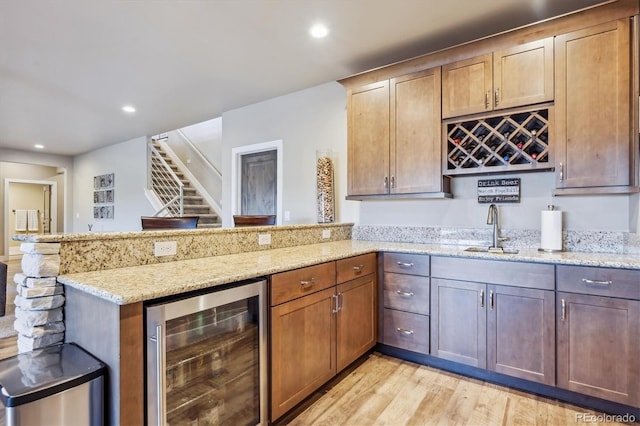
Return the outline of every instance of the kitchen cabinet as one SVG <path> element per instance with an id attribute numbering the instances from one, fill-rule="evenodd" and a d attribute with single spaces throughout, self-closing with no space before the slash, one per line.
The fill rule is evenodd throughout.
<path id="1" fill-rule="evenodd" d="M 383 301 L 382 312 L 383 317 L 381 342 L 386 345 L 392 346 L 425 354 L 429 354 L 429 302 L 430 294 L 429 271 L 429 256 L 388 252 L 383 254 L 383 268 L 384 272 L 382 286 Z"/>
<path id="2" fill-rule="evenodd" d="M 442 70 L 442 117 L 448 118 L 534 104 L 554 100 L 553 37 L 542 39 L 443 65 Z"/>
<path id="3" fill-rule="evenodd" d="M 374 253 L 340 260 L 336 262 L 338 272 L 337 299 L 338 304 L 337 313 L 337 372 L 342 370 L 374 346 L 377 340 L 377 305 L 376 257 Z"/>
<path id="4" fill-rule="evenodd" d="M 586 194 L 628 192 L 636 191 L 632 187 L 637 185 L 635 166 L 637 151 L 637 131 L 632 131 L 635 126 L 631 119 L 633 111 L 637 111 L 637 94 L 631 97 L 633 84 L 631 60 L 638 55 L 633 49 L 631 25 L 628 18 L 597 25 L 558 36 L 555 41 L 556 92 L 555 96 L 556 112 L 555 128 L 556 194 Z"/>
<path id="5" fill-rule="evenodd" d="M 443 181 L 441 170 L 441 70 L 437 67 L 348 90 L 348 198 L 355 199 L 370 196 L 387 196 L 391 197 L 412 196 L 416 194 L 434 194 L 441 197 L 443 191 L 448 191 L 448 180 Z"/>
<path id="6" fill-rule="evenodd" d="M 640 285 L 640 271 L 558 265 L 557 322 L 558 346 L 558 386 L 573 391 L 633 406 L 640 407 Z"/>
<path id="7" fill-rule="evenodd" d="M 551 385 L 555 384 L 554 265 L 482 260 L 432 257 L 431 332 L 431 354 L 441 358 L 529 380 Z M 522 343 L 513 345 L 514 340 Z"/>
<path id="8" fill-rule="evenodd" d="M 271 346 L 271 421 L 276 420 L 376 344 L 377 336 L 375 253 L 320 264 L 272 275 L 271 280 L 270 314 L 271 320 L 270 334 Z"/>
<path id="9" fill-rule="evenodd" d="M 333 261 L 315 266 L 277 274 L 271 276 L 271 305 L 270 311 L 271 323 L 270 331 L 271 351 L 271 419 L 275 420 L 309 395 L 336 374 L 335 335 L 336 331 L 335 300 L 335 266 Z"/>

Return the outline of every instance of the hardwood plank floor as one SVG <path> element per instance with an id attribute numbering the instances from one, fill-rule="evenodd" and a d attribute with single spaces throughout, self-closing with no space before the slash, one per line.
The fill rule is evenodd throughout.
<path id="1" fill-rule="evenodd" d="M 311 404 L 289 415 L 276 423 L 297 426 L 315 425 L 319 426 L 409 425 L 566 425 L 584 423 L 579 416 L 586 414 L 596 415 L 601 414 L 593 411 L 493 384 L 374 353 L 365 361 L 328 389 Z M 609 425 L 624 424 L 608 422 Z"/>

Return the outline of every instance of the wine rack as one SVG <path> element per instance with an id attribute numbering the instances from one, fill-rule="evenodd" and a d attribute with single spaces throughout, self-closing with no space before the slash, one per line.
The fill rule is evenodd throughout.
<path id="1" fill-rule="evenodd" d="M 449 122 L 445 123 L 446 133 L 446 157 L 443 169 L 445 175 L 473 174 L 550 169 L 555 167 L 549 157 L 549 114 L 551 106 L 539 109 L 526 111 L 516 111 L 506 115 L 470 119 L 460 122 Z"/>

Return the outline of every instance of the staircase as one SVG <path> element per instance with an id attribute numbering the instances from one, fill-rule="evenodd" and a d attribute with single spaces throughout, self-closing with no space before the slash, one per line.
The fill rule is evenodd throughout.
<path id="1" fill-rule="evenodd" d="M 182 216 L 199 216 L 198 228 L 216 228 L 221 226 L 221 220 L 214 210 L 197 191 L 185 175 L 166 153 L 162 147 L 156 140 L 152 140 L 151 144 L 162 158 L 164 163 L 155 155 L 151 155 L 150 169 L 150 183 L 151 189 L 159 199 L 163 205 L 170 203 L 173 198 L 171 191 L 167 191 L 168 187 L 177 184 L 169 177 L 170 173 L 167 172 L 166 167 L 168 166 L 176 177 L 182 182 Z M 180 210 L 177 208 L 167 208 L 166 211 L 170 216 L 180 216 Z"/>

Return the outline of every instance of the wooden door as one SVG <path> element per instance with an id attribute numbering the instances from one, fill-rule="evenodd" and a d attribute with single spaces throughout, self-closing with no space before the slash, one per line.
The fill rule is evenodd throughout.
<path id="1" fill-rule="evenodd" d="M 523 44 L 505 50 L 493 52 L 493 74 L 494 94 L 493 99 L 494 109 L 500 109 L 528 105 L 553 100 L 554 90 L 553 36 L 545 39 Z"/>
<path id="2" fill-rule="evenodd" d="M 557 355 L 557 385 L 561 388 L 633 406 L 640 406 L 640 301 L 558 292 L 557 297 L 557 336 L 558 340 Z"/>
<path id="3" fill-rule="evenodd" d="M 377 340 L 377 287 L 375 273 L 338 285 L 337 290 L 339 308 L 337 318 L 337 371 L 340 371 L 374 346 Z"/>
<path id="4" fill-rule="evenodd" d="M 277 204 L 277 150 L 268 151 L 241 155 L 241 215 L 267 215 L 276 214 Z"/>
<path id="5" fill-rule="evenodd" d="M 441 70 L 440 67 L 393 79 L 390 83 L 391 108 L 390 155 L 390 192 L 399 194 L 412 193 L 437 192 L 442 191 L 441 156 Z"/>
<path id="6" fill-rule="evenodd" d="M 555 385 L 555 295 L 553 291 L 525 288 L 489 285 L 488 289 L 487 348 L 487 369 L 504 374 L 549 385 Z"/>
<path id="7" fill-rule="evenodd" d="M 333 312 L 335 305 L 334 298 L 335 286 L 315 293 L 271 308 L 271 420 L 274 421 L 335 375 L 336 371 L 335 344 L 335 320 L 336 316 Z"/>
<path id="8" fill-rule="evenodd" d="M 555 45 L 556 87 L 555 101 L 556 125 L 556 188 L 575 188 L 621 186 L 630 185 L 630 112 L 631 108 L 630 91 L 630 25 L 628 19 L 606 23 L 556 37 Z"/>
<path id="9" fill-rule="evenodd" d="M 492 95 L 493 91 L 492 74 L 492 53 L 448 64 L 442 67 L 442 118 L 447 118 L 488 111 L 492 110 Z"/>
<path id="10" fill-rule="evenodd" d="M 387 194 L 389 190 L 389 122 L 390 118 L 389 107 L 389 80 L 368 85 L 356 90 L 350 91 L 347 98 L 348 122 L 348 195 L 372 195 Z"/>
<path id="11" fill-rule="evenodd" d="M 431 355 L 481 368 L 486 368 L 486 285 L 479 283 L 432 278 L 431 313 Z"/>

